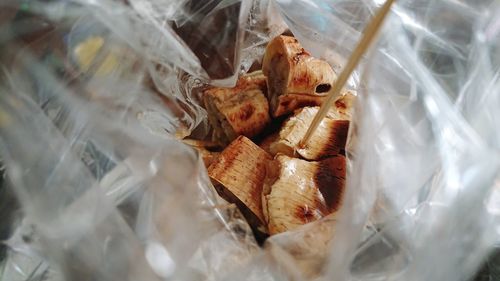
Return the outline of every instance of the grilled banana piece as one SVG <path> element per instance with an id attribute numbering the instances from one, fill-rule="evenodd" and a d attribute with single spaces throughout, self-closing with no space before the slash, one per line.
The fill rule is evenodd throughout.
<path id="1" fill-rule="evenodd" d="M 336 75 L 328 63 L 319 59 L 313 57 L 306 51 L 302 47 L 294 37 L 286 36 L 278 36 L 271 41 L 267 46 L 262 65 L 264 74 L 267 78 L 268 96 L 271 110 L 271 114 L 275 117 L 289 113 L 298 108 L 306 106 L 316 106 L 321 104 L 336 79 Z"/>
<path id="2" fill-rule="evenodd" d="M 255 228 L 260 228 L 261 233 L 266 231 L 261 227 L 264 226 L 264 217 L 262 211 L 262 202 L 261 197 L 263 184 L 266 174 L 266 163 L 272 160 L 272 157 L 246 137 L 240 135 L 222 152 L 217 160 L 208 169 L 208 173 L 219 195 L 231 203 L 235 203 L 239 208 L 251 226 Z"/>
<path id="3" fill-rule="evenodd" d="M 345 179 L 346 173 L 344 156 L 338 156 L 315 162 L 310 162 L 280 154 L 276 156 L 274 161 L 268 162 L 266 179 L 264 183 L 263 196 L 263 211 L 270 235 L 292 230 L 309 222 L 315 221 L 336 211 L 340 208 L 345 187 Z"/>
<path id="4" fill-rule="evenodd" d="M 266 87 L 265 77 L 260 72 L 250 74 L 239 79 L 235 88 L 215 88 L 209 89 L 204 92 L 204 101 L 208 114 L 209 121 L 213 127 L 215 140 L 225 145 L 232 141 L 239 135 L 243 135 L 249 137 L 255 137 L 270 122 L 268 102 L 264 94 Z"/>
<path id="5" fill-rule="evenodd" d="M 270 145 L 270 151 L 272 155 L 280 153 L 290 156 L 297 156 L 297 154 L 308 160 L 318 160 L 337 155 L 345 147 L 349 126 L 349 120 L 340 119 L 339 114 L 331 110 L 328 114 L 322 121 L 308 142 L 304 147 L 298 147 L 299 143 L 304 136 L 314 117 L 319 110 L 319 107 L 306 107 L 301 109 L 297 110 L 296 114 L 288 119 L 283 126 L 279 133 L 279 139 Z"/>

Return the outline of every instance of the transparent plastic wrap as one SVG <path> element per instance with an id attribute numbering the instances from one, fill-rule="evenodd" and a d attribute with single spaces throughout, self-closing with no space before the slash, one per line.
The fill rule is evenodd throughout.
<path id="1" fill-rule="evenodd" d="M 207 135 L 206 113 L 200 104 L 201 90 L 205 85 L 234 86 L 238 75 L 258 67 L 267 41 L 289 28 L 306 50 L 330 63 L 338 73 L 353 50 L 364 28 L 383 1 L 346 0 L 314 1 L 298 0 L 160 1 L 154 0 L 78 1 L 7 1 L 0 4 L 1 41 L 0 110 L 0 156 L 7 169 L 9 194 L 0 192 L 9 209 L 1 233 L 8 250 L 1 257 L 0 280 L 470 280 L 485 262 L 490 267 L 484 278 L 500 278 L 498 256 L 485 261 L 500 243 L 500 132 L 500 95 L 500 5 L 494 1 L 396 1 L 380 35 L 347 85 L 358 93 L 347 149 L 348 167 L 347 189 L 340 213 L 272 237 L 259 247 L 250 228 L 235 206 L 220 198 L 211 185 L 199 155 L 177 139 L 193 134 Z"/>

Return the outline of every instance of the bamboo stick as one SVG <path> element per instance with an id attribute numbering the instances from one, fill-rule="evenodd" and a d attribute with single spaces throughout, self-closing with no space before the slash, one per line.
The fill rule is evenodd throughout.
<path id="1" fill-rule="evenodd" d="M 327 99 L 323 103 L 320 109 L 316 115 L 303 138 L 299 143 L 299 147 L 303 148 L 307 143 L 332 105 L 335 100 L 339 95 L 346 82 L 360 61 L 363 54 L 367 51 L 380 28 L 393 3 L 396 0 L 387 0 L 364 30 L 362 37 L 349 59 L 345 67 L 342 71 L 339 77 L 330 91 L 329 91 Z"/>

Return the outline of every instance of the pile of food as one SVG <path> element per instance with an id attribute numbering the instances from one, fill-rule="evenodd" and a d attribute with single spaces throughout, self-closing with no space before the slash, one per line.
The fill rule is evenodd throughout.
<path id="1" fill-rule="evenodd" d="M 327 62 L 313 57 L 291 36 L 280 35 L 269 42 L 262 63 L 262 70 L 253 72 L 241 77 L 234 88 L 211 88 L 204 91 L 203 100 L 212 130 L 212 139 L 208 141 L 185 141 L 199 151 L 202 156 L 213 184 L 221 197 L 238 207 L 258 237 L 272 235 L 291 230 L 334 213 L 340 208 L 345 187 L 346 170 L 345 147 L 351 115 L 351 109 L 355 94 L 349 91 L 344 91 L 310 139 L 302 148 L 299 144 L 336 79 L 336 74 Z"/>

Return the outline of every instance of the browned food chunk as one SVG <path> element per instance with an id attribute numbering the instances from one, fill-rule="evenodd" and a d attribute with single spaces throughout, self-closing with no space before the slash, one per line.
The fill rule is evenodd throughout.
<path id="1" fill-rule="evenodd" d="M 231 203 L 235 203 L 239 208 L 251 226 L 258 228 L 264 233 L 264 217 L 262 211 L 262 202 L 261 197 L 263 184 L 266 174 L 266 166 L 268 161 L 272 160 L 271 156 L 247 138 L 243 136 L 239 136 L 222 152 L 217 160 L 208 169 L 208 173 L 219 195 Z"/>
<path id="2" fill-rule="evenodd" d="M 214 129 L 214 136 L 215 140 L 223 144 L 227 144 L 235 139 L 238 135 L 243 135 L 250 138 L 255 136 L 261 132 L 270 121 L 268 102 L 263 92 L 265 92 L 265 77 L 260 73 L 254 73 L 240 78 L 235 88 L 213 88 L 209 89 L 204 92 L 204 101 L 208 114 L 208 118 L 210 123 Z"/>
<path id="3" fill-rule="evenodd" d="M 295 109 L 306 106 L 317 106 L 321 104 L 336 79 L 336 75 L 331 67 L 327 62 L 313 57 L 306 51 L 302 47 L 294 37 L 286 36 L 281 35 L 273 39 L 267 46 L 262 65 L 264 74 L 267 78 L 268 94 L 268 98 L 271 110 L 271 114 L 275 117 L 293 112 Z"/>
<path id="4" fill-rule="evenodd" d="M 341 150 L 345 149 L 349 126 L 348 116 L 344 113 L 340 113 L 333 109 L 325 117 L 304 147 L 299 147 L 299 143 L 303 138 L 306 132 L 320 107 L 306 107 L 301 109 L 297 110 L 296 114 L 288 119 L 284 124 L 280 131 L 278 140 L 270 145 L 270 151 L 273 155 L 280 153 L 290 156 L 295 156 L 299 155 L 308 160 L 318 160 L 337 155 Z M 341 110 L 345 113 L 345 108 Z"/>
<path id="5" fill-rule="evenodd" d="M 346 169 L 345 159 L 342 155 L 315 162 L 311 162 L 278 154 L 273 161 L 269 162 L 267 175 L 264 186 L 263 195 L 263 211 L 270 235 L 292 230 L 309 222 L 315 221 L 337 211 L 342 203 L 345 186 Z"/>

